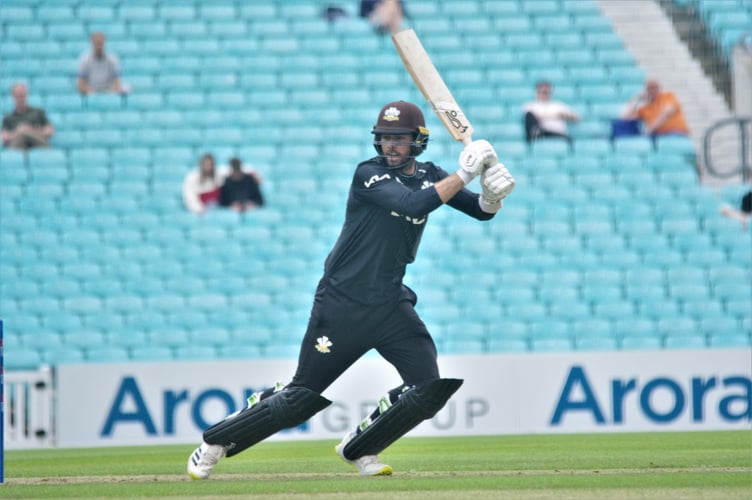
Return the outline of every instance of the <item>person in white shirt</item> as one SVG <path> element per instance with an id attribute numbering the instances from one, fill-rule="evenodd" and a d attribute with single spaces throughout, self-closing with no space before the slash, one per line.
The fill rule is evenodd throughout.
<path id="1" fill-rule="evenodd" d="M 218 205 L 220 191 L 226 172 L 221 172 L 217 169 L 214 155 L 207 153 L 201 157 L 199 164 L 199 168 L 189 171 L 186 175 L 184 179 L 182 191 L 185 208 L 194 214 L 201 215 L 209 208 Z"/>
<path id="2" fill-rule="evenodd" d="M 553 137 L 564 138 L 571 143 L 571 138 L 568 131 L 568 122 L 579 122 L 579 116 L 566 104 L 551 99 L 552 86 L 550 82 L 544 80 L 536 83 L 536 100 L 523 105 L 526 140 L 529 144 L 540 138 Z"/>

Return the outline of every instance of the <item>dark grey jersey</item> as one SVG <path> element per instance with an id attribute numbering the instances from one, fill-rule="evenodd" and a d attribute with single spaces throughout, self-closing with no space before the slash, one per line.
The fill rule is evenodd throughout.
<path id="1" fill-rule="evenodd" d="M 415 176 L 408 177 L 386 168 L 377 157 L 357 165 L 349 193 L 345 221 L 339 237 L 325 263 L 324 282 L 352 300 L 364 304 L 378 304 L 399 299 L 403 292 L 402 283 L 406 265 L 414 261 L 421 238 L 429 213 L 443 205 L 433 184 L 449 175 L 446 171 L 430 162 L 417 162 Z M 450 206 L 479 220 L 489 220 L 495 215 L 480 210 L 478 195 L 464 188 L 448 202 Z"/>

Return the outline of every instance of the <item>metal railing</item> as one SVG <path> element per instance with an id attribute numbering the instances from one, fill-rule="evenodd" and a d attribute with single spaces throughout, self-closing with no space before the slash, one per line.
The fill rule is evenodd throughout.
<path id="1" fill-rule="evenodd" d="M 728 178 L 733 177 L 741 173 L 743 184 L 748 182 L 752 163 L 750 159 L 750 139 L 752 136 L 752 116 L 748 117 L 733 117 L 721 120 L 715 123 L 705 132 L 703 140 L 703 156 L 704 164 L 708 172 L 714 176 L 720 178 Z M 740 164 L 737 166 L 733 165 L 729 168 L 720 169 L 712 159 L 712 142 L 713 136 L 721 130 L 733 125 L 738 129 L 739 149 L 739 153 L 738 157 Z"/>

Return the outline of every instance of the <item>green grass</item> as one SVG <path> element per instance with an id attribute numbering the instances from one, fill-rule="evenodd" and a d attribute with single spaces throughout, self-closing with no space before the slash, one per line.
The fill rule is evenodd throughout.
<path id="1" fill-rule="evenodd" d="M 264 442 L 235 457 L 221 461 L 209 481 L 190 481 L 183 471 L 192 446 L 134 447 L 13 451 L 6 452 L 6 484 L 0 486 L 0 498 L 225 498 L 229 496 L 277 499 L 288 498 L 346 498 L 350 500 L 369 498 L 407 499 L 504 498 L 592 498 L 719 499 L 752 498 L 752 431 L 506 436 L 426 438 L 402 438 L 381 455 L 382 461 L 393 466 L 396 473 L 390 477 L 361 478 L 353 468 L 340 461 L 333 451 L 334 441 Z"/>

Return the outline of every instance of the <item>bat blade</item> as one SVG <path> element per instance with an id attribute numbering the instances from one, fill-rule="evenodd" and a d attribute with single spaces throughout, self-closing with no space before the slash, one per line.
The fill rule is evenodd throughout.
<path id="1" fill-rule="evenodd" d="M 473 128 L 439 73 L 414 30 L 406 29 L 392 35 L 392 39 L 396 49 L 405 67 L 416 85 L 441 121 L 455 140 L 468 144 L 472 140 Z"/>

